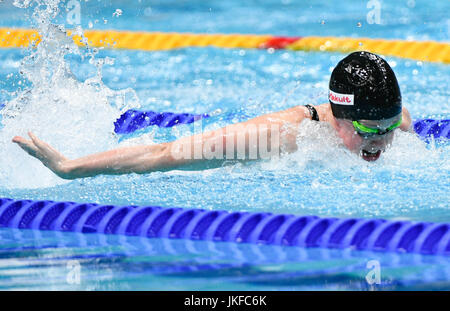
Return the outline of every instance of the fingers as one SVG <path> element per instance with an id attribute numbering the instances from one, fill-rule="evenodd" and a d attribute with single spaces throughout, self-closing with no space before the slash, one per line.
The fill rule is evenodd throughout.
<path id="1" fill-rule="evenodd" d="M 24 138 L 19 136 L 15 136 L 12 141 L 20 146 L 24 150 L 29 154 L 37 158 L 42 161 L 45 165 L 59 162 L 60 161 L 67 159 L 55 149 L 51 146 L 40 139 L 35 135 L 31 132 L 27 132 L 31 140 L 28 140 Z"/>
<path id="2" fill-rule="evenodd" d="M 35 136 L 32 132 L 28 132 L 28 134 L 32 141 L 38 148 L 43 149 L 47 148 L 50 146 Z"/>
<path id="3" fill-rule="evenodd" d="M 15 136 L 12 141 L 17 144 L 25 151 L 30 155 L 37 158 L 42 161 L 47 157 L 43 156 L 43 148 L 46 144 L 35 136 L 32 132 L 28 132 L 29 137 L 30 136 L 31 140 L 28 140 L 20 136 Z"/>
<path id="4" fill-rule="evenodd" d="M 16 143 L 20 143 L 18 142 L 25 140 L 23 137 L 19 136 L 15 136 L 12 140 L 12 142 Z"/>
<path id="5" fill-rule="evenodd" d="M 50 153 L 52 154 L 59 155 L 59 152 L 51 146 L 45 142 L 40 139 L 31 132 L 28 132 L 28 134 L 34 144 L 35 145 L 42 151 L 46 153 Z"/>
<path id="6" fill-rule="evenodd" d="M 32 156 L 37 157 L 38 157 L 38 147 L 32 142 L 34 141 L 27 140 L 22 137 L 18 136 L 15 136 L 12 141 L 17 144 L 25 151 Z"/>
<path id="7" fill-rule="evenodd" d="M 61 153 L 50 145 L 40 139 L 31 132 L 28 133 L 28 134 L 32 140 L 33 144 L 38 148 L 39 152 L 39 153 L 43 154 L 45 158 L 46 158 L 50 161 L 60 161 L 66 159 Z"/>
<path id="8" fill-rule="evenodd" d="M 31 146 L 35 144 L 31 141 L 19 136 L 15 136 L 12 141 L 20 146 L 26 146 L 28 145 Z"/>

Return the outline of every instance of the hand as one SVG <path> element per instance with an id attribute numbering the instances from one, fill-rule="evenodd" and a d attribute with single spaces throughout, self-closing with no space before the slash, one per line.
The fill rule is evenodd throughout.
<path id="1" fill-rule="evenodd" d="M 30 155 L 38 159 L 47 167 L 59 176 L 65 178 L 64 164 L 69 160 L 48 144 L 38 138 L 32 133 L 28 131 L 28 134 L 31 139 L 32 140 L 28 140 L 22 137 L 18 136 L 14 137 L 11 141 L 17 144 L 25 151 Z"/>

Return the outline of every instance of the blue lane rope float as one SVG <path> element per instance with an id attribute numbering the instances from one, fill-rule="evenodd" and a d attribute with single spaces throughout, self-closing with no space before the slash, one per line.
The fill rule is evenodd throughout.
<path id="1" fill-rule="evenodd" d="M 448 119 L 444 120 L 424 119 L 414 121 L 413 127 L 415 131 L 420 137 L 425 138 L 429 138 L 434 137 L 434 139 L 450 139 L 450 120 Z"/>
<path id="2" fill-rule="evenodd" d="M 183 113 L 161 112 L 130 110 L 126 112 L 114 123 L 115 127 L 115 132 L 118 134 L 128 134 L 147 127 L 150 126 L 156 126 L 166 128 L 175 126 L 181 124 L 189 124 L 201 119 L 204 118 L 211 117 L 207 114 L 195 114 Z M 434 139 L 450 139 L 450 120 L 446 119 L 443 120 L 427 119 L 414 120 L 413 127 L 416 133 L 423 139 L 434 137 Z"/>
<path id="3" fill-rule="evenodd" d="M 208 116 L 207 114 L 195 114 L 183 113 L 161 112 L 128 110 L 114 123 L 115 127 L 115 132 L 119 134 L 127 134 L 149 126 L 155 125 L 159 127 L 172 127 L 181 124 L 189 124 Z"/>
<path id="4" fill-rule="evenodd" d="M 0 227 L 26 229 L 129 235 L 134 236 L 220 241 L 308 247 L 337 248 L 351 248 L 361 250 L 407 252 L 429 254 L 450 255 L 450 224 L 442 223 L 399 221 L 376 219 L 350 219 L 328 218 L 313 216 L 298 216 L 286 214 L 217 211 L 199 209 L 165 208 L 154 206 L 118 206 L 87 203 L 21 200 L 0 198 Z"/>

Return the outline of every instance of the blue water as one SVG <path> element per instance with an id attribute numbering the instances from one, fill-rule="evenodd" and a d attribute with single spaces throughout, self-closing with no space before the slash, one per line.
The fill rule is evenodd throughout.
<path id="1" fill-rule="evenodd" d="M 269 162 L 255 162 L 244 165 L 232 164 L 203 172 L 175 172 L 120 176 L 102 176 L 63 183 L 58 179 L 40 177 L 41 165 L 21 152 L 14 159 L 39 175 L 24 172 L 19 167 L 14 171 L 15 181 L 0 180 L 0 196 L 18 199 L 44 199 L 102 203 L 193 207 L 331 216 L 403 219 L 450 222 L 449 203 L 449 145 L 446 141 L 427 144 L 410 134 L 397 133 L 393 146 L 377 163 L 367 163 L 350 154 L 323 134 L 327 129 L 306 121 L 303 131 L 313 132 L 311 139 L 305 138 L 298 152 Z M 218 289 L 262 289 L 267 290 L 320 289 L 449 289 L 448 258 L 417 255 L 295 248 L 184 241 L 0 229 L 0 289 Z M 103 82 L 111 89 L 118 90 L 131 87 L 137 93 L 142 109 L 199 113 L 219 113 L 203 122 L 203 128 L 210 129 L 300 104 L 319 104 L 325 102 L 330 71 L 343 55 L 330 53 L 202 48 L 189 48 L 165 52 L 99 51 L 97 58 L 112 57 L 116 64 L 102 67 Z M 246 33 L 267 33 L 281 35 L 313 35 L 358 36 L 445 41 L 449 39 L 449 2 L 401 1 L 393 3 L 382 2 L 381 25 L 368 25 L 365 18 L 368 11 L 365 1 L 340 3 L 338 7 L 328 2 L 317 2 L 313 5 L 295 1 L 246 1 L 153 1 L 132 6 L 125 1 L 100 2 L 91 1 L 81 4 L 83 28 L 103 29 L 107 28 L 158 31 Z M 425 117 L 450 118 L 449 66 L 389 57 L 389 61 L 397 75 L 405 104 L 415 119 Z M 15 98 L 21 89 L 33 86 L 19 74 L 20 62 L 30 51 L 0 50 L 0 102 Z M 93 134 L 92 128 L 80 129 L 78 144 L 64 144 L 66 132 L 47 133 L 45 129 L 51 123 L 37 122 L 32 129 L 58 148 L 74 154 L 85 154 L 99 150 L 88 138 Z M 112 146 L 137 139 L 147 142 L 162 142 L 186 135 L 193 129 L 193 125 L 172 130 L 151 128 L 131 136 L 113 138 Z M 31 23 L 22 18 L 33 9 L 18 9 L 2 3 L 0 11 L 0 26 L 28 27 Z M 77 80 L 82 82 L 96 74 L 97 68 L 78 55 L 67 55 L 65 59 Z M 369 287 L 366 281 L 367 262 L 374 259 L 380 261 L 382 284 Z M 81 264 L 81 284 L 69 284 L 67 262 L 75 259 Z M 0 165 L 0 176 L 7 176 L 13 160 L 3 159 Z M 123 16 L 113 18 L 112 13 L 119 8 L 123 10 Z M 65 20 L 63 15 L 56 18 L 61 22 Z M 112 129 L 104 128 L 105 136 Z"/>
<path id="2" fill-rule="evenodd" d="M 313 35 L 394 38 L 404 39 L 449 41 L 449 14 L 450 4 L 444 0 L 433 1 L 417 0 L 380 1 L 380 24 L 370 24 L 366 17 L 371 9 L 367 7 L 369 1 L 342 0 L 338 4 L 325 0 L 308 1 L 294 0 L 251 0 L 243 2 L 238 0 L 216 1 L 190 0 L 159 0 L 137 1 L 131 6 L 127 0 L 91 0 L 86 2 L 81 0 L 81 26 L 87 30 L 91 22 L 94 29 L 112 29 L 157 31 L 174 32 L 269 34 L 299 36 L 309 36 Z M 31 24 L 23 19 L 23 11 L 5 3 L 0 14 L 0 26 L 21 26 Z M 58 22 L 67 24 L 67 15 L 63 14 L 58 17 Z M 117 8 L 124 12 L 121 17 L 112 17 Z"/>
<path id="3" fill-rule="evenodd" d="M 415 254 L 388 254 L 347 250 L 313 249 L 275 246 L 162 239 L 152 239 L 109 235 L 68 233 L 11 229 L 0 230 L 0 289 L 64 290 L 249 290 L 397 290 L 448 289 L 450 274 L 449 257 L 423 256 Z M 372 268 L 367 264 L 372 261 L 378 261 L 381 275 L 380 284 L 368 284 L 366 280 Z M 74 260 L 80 265 L 79 283 L 73 278 Z"/>

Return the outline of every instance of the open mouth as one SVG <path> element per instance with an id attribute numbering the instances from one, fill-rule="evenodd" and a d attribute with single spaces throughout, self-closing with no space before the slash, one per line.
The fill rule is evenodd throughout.
<path id="1" fill-rule="evenodd" d="M 364 160 L 369 161 L 375 161 L 379 158 L 381 154 L 381 150 L 379 150 L 375 152 L 371 152 L 364 150 L 363 149 L 361 155 Z"/>

